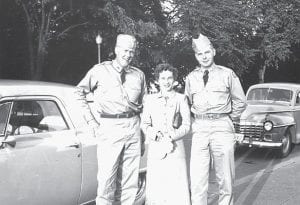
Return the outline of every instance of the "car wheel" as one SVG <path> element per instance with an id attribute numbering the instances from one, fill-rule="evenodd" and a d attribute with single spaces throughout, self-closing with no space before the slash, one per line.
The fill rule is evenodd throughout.
<path id="1" fill-rule="evenodd" d="M 279 156 L 282 158 L 287 157 L 290 153 L 292 149 L 292 138 L 291 134 L 290 129 L 287 129 L 287 130 L 284 135 L 282 141 L 282 145 L 280 149 L 279 150 Z"/>
<path id="2" fill-rule="evenodd" d="M 139 176 L 138 190 L 136 198 L 134 205 L 144 205 L 145 203 L 145 194 L 146 188 L 145 190 L 146 186 L 146 172 L 143 172 L 139 174 Z"/>

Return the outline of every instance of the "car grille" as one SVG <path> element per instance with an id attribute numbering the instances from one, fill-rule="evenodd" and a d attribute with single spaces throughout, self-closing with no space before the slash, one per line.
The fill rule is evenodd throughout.
<path id="1" fill-rule="evenodd" d="M 240 133 L 246 135 L 244 136 L 249 136 L 257 138 L 261 137 L 261 136 L 263 132 L 263 126 L 261 125 L 246 125 L 234 124 L 235 129 L 236 133 Z"/>

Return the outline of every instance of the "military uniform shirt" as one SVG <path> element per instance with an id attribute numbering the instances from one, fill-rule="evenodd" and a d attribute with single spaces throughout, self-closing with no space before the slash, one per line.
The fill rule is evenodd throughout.
<path id="1" fill-rule="evenodd" d="M 235 73 L 231 69 L 218 65 L 214 65 L 209 71 L 209 77 L 206 86 L 204 86 L 203 77 L 204 69 L 198 67 L 187 76 L 186 80 L 185 93 L 189 99 L 191 106 L 191 112 L 195 114 L 216 113 L 224 114 L 229 114 L 233 120 L 234 119 L 239 118 L 246 105 L 245 100 L 245 95 L 239 80 Z"/>
<path id="2" fill-rule="evenodd" d="M 146 85 L 144 73 L 138 69 L 134 67 L 130 66 L 124 69 L 125 73 L 125 81 L 122 86 L 121 77 L 121 69 L 115 61 L 107 61 L 100 64 L 95 65 L 92 69 L 90 69 L 86 75 L 82 80 L 77 86 L 81 88 L 81 92 L 84 96 L 89 93 L 93 93 L 94 97 L 94 101 L 96 110 L 100 113 L 111 114 L 118 114 L 133 111 L 132 107 L 129 105 L 128 101 L 137 106 L 141 104 L 143 96 L 146 92 Z"/>

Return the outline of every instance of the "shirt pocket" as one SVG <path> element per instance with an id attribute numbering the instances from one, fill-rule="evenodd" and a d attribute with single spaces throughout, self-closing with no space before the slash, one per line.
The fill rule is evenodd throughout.
<path id="1" fill-rule="evenodd" d="M 137 86 L 135 87 L 126 87 L 125 89 L 127 93 L 129 100 L 134 103 L 138 103 L 140 96 L 141 92 L 141 88 Z"/>
<path id="2" fill-rule="evenodd" d="M 120 88 L 120 84 L 118 82 L 114 81 L 110 81 L 110 83 L 108 80 L 103 82 L 99 90 L 99 95 L 100 99 L 108 99 L 112 100 L 113 99 L 120 99 L 122 97 L 122 93 Z"/>
<path id="3" fill-rule="evenodd" d="M 127 93 L 129 100 L 134 103 L 138 103 L 139 101 L 142 90 L 142 83 L 141 79 L 137 76 L 130 73 L 126 78 L 126 80 L 123 86 L 124 86 L 125 90 Z"/>
<path id="4" fill-rule="evenodd" d="M 229 88 L 228 88 L 225 86 L 213 86 L 209 89 L 211 94 L 209 97 L 210 104 L 215 105 L 221 104 L 222 105 L 227 104 L 227 102 L 229 95 Z"/>
<path id="5" fill-rule="evenodd" d="M 190 83 L 190 93 L 191 95 L 197 93 L 199 93 L 203 88 L 203 86 L 202 81 L 192 81 L 194 82 Z"/>
<path id="6" fill-rule="evenodd" d="M 222 93 L 227 92 L 228 88 L 225 86 L 220 86 L 222 85 L 218 86 L 213 86 L 209 89 L 213 92 L 218 92 Z"/>

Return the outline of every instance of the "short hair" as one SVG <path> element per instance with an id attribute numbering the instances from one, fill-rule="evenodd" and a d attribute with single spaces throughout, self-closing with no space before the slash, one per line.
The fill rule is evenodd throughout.
<path id="1" fill-rule="evenodd" d="M 168 71 L 172 72 L 174 80 L 177 80 L 178 72 L 177 68 L 176 68 L 171 65 L 167 63 L 160 63 L 162 64 L 158 64 L 155 69 L 154 72 L 155 79 L 158 80 L 159 78 L 160 73 L 162 73 L 164 71 Z"/>

